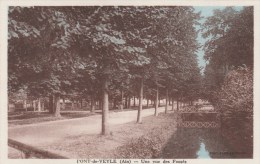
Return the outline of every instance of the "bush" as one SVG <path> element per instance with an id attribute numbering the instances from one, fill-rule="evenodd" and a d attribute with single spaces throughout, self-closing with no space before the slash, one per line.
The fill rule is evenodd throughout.
<path id="1" fill-rule="evenodd" d="M 227 109 L 231 111 L 243 111 L 252 112 L 253 110 L 253 75 L 252 70 L 251 70 L 247 68 L 241 67 L 238 69 L 230 72 L 227 76 L 224 81 L 224 83 L 219 94 L 219 105 L 223 108 Z"/>
<path id="2" fill-rule="evenodd" d="M 245 67 L 241 67 L 236 70 L 231 71 L 226 77 L 219 93 L 218 94 L 217 109 L 221 111 L 222 127 L 224 135 L 230 142 L 231 146 L 238 150 L 247 152 L 252 151 L 253 143 L 253 137 L 252 139 L 253 131 L 253 73 L 251 69 Z"/>

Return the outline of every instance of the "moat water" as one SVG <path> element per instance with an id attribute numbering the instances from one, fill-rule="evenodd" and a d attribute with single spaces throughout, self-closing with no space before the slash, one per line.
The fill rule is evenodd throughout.
<path id="1" fill-rule="evenodd" d="M 178 128 L 174 134 L 163 149 L 162 158 L 171 159 L 205 159 L 218 158 L 222 159 L 229 158 L 252 158 L 252 154 L 246 151 L 240 150 L 236 150 L 232 149 L 229 142 L 228 143 L 221 133 L 221 129 L 215 128 Z"/>

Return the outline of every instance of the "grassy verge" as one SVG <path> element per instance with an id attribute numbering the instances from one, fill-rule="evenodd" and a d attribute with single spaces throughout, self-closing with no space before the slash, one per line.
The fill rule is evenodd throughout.
<path id="1" fill-rule="evenodd" d="M 25 112 L 27 113 L 22 113 L 14 115 L 9 116 L 8 119 L 8 126 L 11 127 L 19 125 L 33 124 L 38 123 L 52 121 L 68 119 L 79 118 L 83 117 L 87 117 L 98 114 L 99 113 L 83 112 L 61 112 L 61 117 L 55 117 L 47 112 Z"/>
<path id="2" fill-rule="evenodd" d="M 174 114 L 171 114 L 167 115 L 163 114 L 157 118 L 158 122 L 159 123 L 160 121 L 160 127 L 149 128 L 147 129 L 147 133 L 137 138 L 134 138 L 129 141 L 128 141 L 123 145 L 117 148 L 115 152 L 116 153 L 115 157 L 118 158 L 133 158 L 137 159 L 150 158 L 157 158 L 161 156 L 162 156 L 162 151 L 168 141 L 169 140 L 176 129 L 176 124 L 175 122 L 176 118 Z"/>

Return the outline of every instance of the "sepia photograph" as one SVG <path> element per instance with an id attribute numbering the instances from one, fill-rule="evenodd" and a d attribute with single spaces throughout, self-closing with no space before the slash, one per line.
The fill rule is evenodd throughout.
<path id="1" fill-rule="evenodd" d="M 8 6 L 7 60 L 8 71 L 7 76 L 8 86 L 7 125 L 8 159 L 213 159 L 254 159 L 254 88 L 254 6 L 194 6 L 170 5 L 122 6 L 118 5 L 72 6 L 61 6 Z"/>

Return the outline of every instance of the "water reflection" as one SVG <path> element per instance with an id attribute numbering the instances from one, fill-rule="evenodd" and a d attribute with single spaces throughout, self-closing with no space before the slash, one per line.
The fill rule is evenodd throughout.
<path id="1" fill-rule="evenodd" d="M 221 129 L 209 129 L 203 128 L 205 129 L 193 128 L 179 128 L 176 132 L 171 138 L 166 145 L 163 150 L 161 158 L 166 158 L 170 159 L 175 158 L 212 158 L 251 158 L 252 154 L 247 154 L 247 152 L 237 152 L 240 150 L 232 150 L 228 142 L 222 137 L 221 133 Z"/>
<path id="2" fill-rule="evenodd" d="M 202 159 L 202 158 L 205 159 L 211 158 L 208 151 L 205 149 L 205 144 L 202 142 L 201 141 L 199 151 L 197 153 L 197 158 Z"/>

